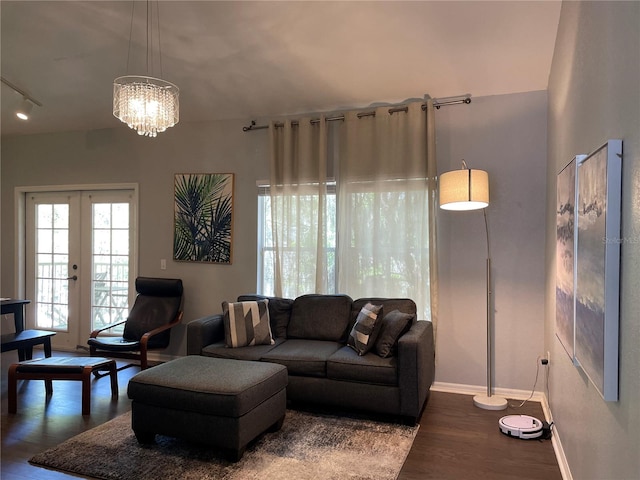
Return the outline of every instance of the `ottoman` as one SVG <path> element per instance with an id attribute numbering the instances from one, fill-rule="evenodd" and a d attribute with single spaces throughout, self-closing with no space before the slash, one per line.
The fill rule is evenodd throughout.
<path id="1" fill-rule="evenodd" d="M 277 431 L 282 425 L 286 410 L 286 387 L 288 380 L 286 367 L 271 363 L 223 359 L 198 356 L 186 356 L 142 371 L 130 379 L 128 386 L 128 395 L 132 402 L 132 428 L 139 443 L 153 443 L 156 433 L 225 449 L 233 462 L 240 460 L 248 443 L 267 430 Z"/>

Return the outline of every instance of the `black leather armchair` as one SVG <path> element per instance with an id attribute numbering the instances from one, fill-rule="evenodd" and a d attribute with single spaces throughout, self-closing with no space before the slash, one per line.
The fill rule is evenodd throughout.
<path id="1" fill-rule="evenodd" d="M 148 367 L 147 352 L 153 349 L 163 349 L 169 346 L 170 338 L 170 329 L 181 322 L 183 313 L 181 309 L 183 296 L 183 287 L 181 279 L 138 277 L 135 282 L 136 290 L 138 294 L 127 319 L 93 331 L 88 341 L 91 356 L 101 356 L 139 360 L 142 371 Z M 124 331 L 122 337 L 106 336 L 99 336 L 100 333 L 124 323 Z"/>

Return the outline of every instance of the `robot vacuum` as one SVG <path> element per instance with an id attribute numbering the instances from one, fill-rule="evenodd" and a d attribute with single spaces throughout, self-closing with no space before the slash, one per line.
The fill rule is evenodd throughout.
<path id="1" fill-rule="evenodd" d="M 502 433 L 515 438 L 526 439 L 533 439 L 541 437 L 543 434 L 543 422 L 534 417 L 526 415 L 510 415 L 502 417 L 499 421 L 499 427 Z"/>

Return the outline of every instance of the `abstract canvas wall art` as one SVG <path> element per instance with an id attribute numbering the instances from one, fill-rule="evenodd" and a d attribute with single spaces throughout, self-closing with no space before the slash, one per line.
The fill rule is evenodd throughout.
<path id="1" fill-rule="evenodd" d="M 204 262 L 230 264 L 232 260 L 233 200 L 234 175 L 226 172 L 225 174 L 176 174 L 174 182 L 174 195 L 175 199 L 174 218 L 174 259 L 180 261 Z"/>
<path id="2" fill-rule="evenodd" d="M 575 240 L 574 229 L 575 225 L 577 164 L 587 156 L 581 155 L 574 158 L 557 176 L 556 237 L 556 336 L 573 362 L 574 358 L 575 294 Z"/>
<path id="3" fill-rule="evenodd" d="M 621 178 L 622 140 L 610 140 L 581 162 L 578 168 L 576 276 L 575 359 L 606 401 L 618 401 L 618 349 L 620 244 Z"/>

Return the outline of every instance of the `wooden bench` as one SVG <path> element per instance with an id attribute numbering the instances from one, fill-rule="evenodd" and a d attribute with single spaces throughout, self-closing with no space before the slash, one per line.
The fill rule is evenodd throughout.
<path id="1" fill-rule="evenodd" d="M 116 362 L 112 359 L 97 357 L 52 357 L 21 362 L 13 364 L 9 367 L 8 378 L 8 413 L 17 413 L 17 380 L 44 380 L 47 395 L 53 394 L 52 380 L 73 380 L 82 382 L 82 415 L 90 415 L 91 377 L 91 372 L 105 370 L 109 372 L 111 379 L 111 385 L 112 397 L 118 397 L 118 388 Z"/>
<path id="2" fill-rule="evenodd" d="M 1 352 L 14 350 L 18 350 L 18 355 L 19 361 L 29 360 L 32 359 L 33 347 L 40 344 L 44 346 L 45 357 L 51 357 L 51 337 L 55 335 L 55 332 L 39 330 L 28 329 L 15 333 L 3 334 L 0 339 L 1 347 Z"/>

